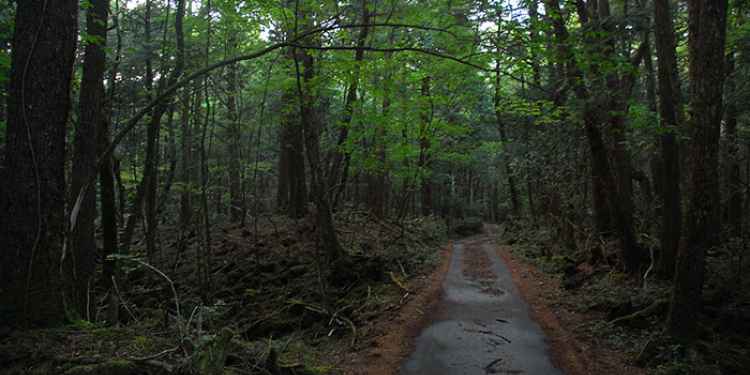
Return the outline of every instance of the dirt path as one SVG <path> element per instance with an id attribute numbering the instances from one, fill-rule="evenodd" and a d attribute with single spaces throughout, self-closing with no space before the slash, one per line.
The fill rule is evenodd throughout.
<path id="1" fill-rule="evenodd" d="M 554 375 L 563 373 L 553 365 L 542 330 L 530 317 L 529 308 L 520 295 L 507 266 L 497 254 L 497 246 L 491 236 L 482 235 L 455 242 L 449 269 L 443 284 L 443 294 L 430 315 L 430 322 L 416 339 L 414 350 L 401 366 L 400 373 L 404 375 L 419 374 L 442 375 L 465 374 L 527 374 Z"/>

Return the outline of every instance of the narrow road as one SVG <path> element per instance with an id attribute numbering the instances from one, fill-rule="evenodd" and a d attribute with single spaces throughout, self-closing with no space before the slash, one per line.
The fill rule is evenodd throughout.
<path id="1" fill-rule="evenodd" d="M 543 332 L 529 316 L 529 309 L 513 283 L 510 272 L 497 253 L 497 246 L 490 236 L 482 235 L 455 242 L 449 272 L 444 282 L 441 300 L 431 316 L 431 323 L 417 337 L 415 350 L 401 366 L 400 375 L 450 375 L 514 374 L 547 375 L 563 374 L 552 363 Z"/>

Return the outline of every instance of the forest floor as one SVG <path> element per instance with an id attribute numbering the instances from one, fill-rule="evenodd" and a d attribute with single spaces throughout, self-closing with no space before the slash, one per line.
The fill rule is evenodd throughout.
<path id="1" fill-rule="evenodd" d="M 111 374 L 115 375 L 208 374 L 337 375 L 451 374 L 433 371 L 440 360 L 430 343 L 436 337 L 454 349 L 452 357 L 469 348 L 478 358 L 468 366 L 478 373 L 549 373 L 550 369 L 535 370 L 527 363 L 549 362 L 569 375 L 600 374 L 739 374 L 748 368 L 748 346 L 740 326 L 721 319 L 712 336 L 702 341 L 702 353 L 665 340 L 661 331 L 664 312 L 660 302 L 668 292 L 667 286 L 654 282 L 643 288 L 605 264 L 577 263 L 570 279 L 570 259 L 552 254 L 501 226 L 485 225 L 486 233 L 447 242 L 446 229 L 439 220 L 422 218 L 395 222 L 380 220 L 358 210 L 337 213 L 337 231 L 351 261 L 349 273 L 333 274 L 322 264 L 312 219 L 291 220 L 276 216 L 260 217 L 257 225 L 213 227 L 210 252 L 205 251 L 198 231 L 181 232 L 174 228 L 162 228 L 161 253 L 150 257 L 141 256 L 143 243 L 135 243 L 133 256 L 122 259 L 120 325 L 104 323 L 107 297 L 97 290 L 92 316 L 55 329 L 11 331 L 0 324 L 0 374 Z M 628 317 L 655 303 L 660 307 L 647 316 Z M 514 352 L 515 348 L 531 348 L 527 354 Z"/>
<path id="2" fill-rule="evenodd" d="M 362 211 L 347 210 L 337 213 L 337 232 L 351 262 L 349 272 L 333 274 L 323 265 L 311 217 L 295 221 L 277 216 L 259 217 L 257 234 L 252 222 L 246 226 L 215 226 L 210 234 L 212 247 L 206 252 L 198 230 L 181 233 L 177 228 L 162 228 L 160 232 L 161 255 L 143 256 L 142 242 L 134 243 L 132 256 L 119 259 L 123 274 L 118 284 L 123 303 L 120 312 L 120 324 L 116 326 L 104 322 L 107 298 L 98 290 L 90 319 L 72 320 L 68 325 L 54 329 L 11 331 L 0 326 L 0 374 L 108 374 L 121 375 L 182 373 L 217 374 L 321 374 L 341 373 L 350 366 L 356 353 L 368 352 L 386 332 L 393 320 L 418 321 L 424 305 L 431 299 L 428 291 L 440 284 L 429 277 L 446 257 L 446 229 L 438 220 L 419 218 L 395 222 L 380 220 Z"/>
<path id="3" fill-rule="evenodd" d="M 544 329 L 557 362 L 569 374 L 599 374 L 710 375 L 750 373 L 750 307 L 747 290 L 735 282 L 732 259 L 720 251 L 712 251 L 707 266 L 710 270 L 705 289 L 704 310 L 699 323 L 700 336 L 691 342 L 680 342 L 668 336 L 664 329 L 671 283 L 651 277 L 645 282 L 624 275 L 617 265 L 616 244 L 602 242 L 595 251 L 585 246 L 574 251 L 563 247 L 550 230 L 522 223 L 496 227 L 499 254 L 511 270 L 515 282 L 532 309 L 532 316 Z"/>

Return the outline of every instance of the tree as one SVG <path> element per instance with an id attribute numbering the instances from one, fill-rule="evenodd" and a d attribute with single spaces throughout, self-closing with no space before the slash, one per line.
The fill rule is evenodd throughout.
<path id="1" fill-rule="evenodd" d="M 659 273 L 662 277 L 667 279 L 671 278 L 674 272 L 676 255 L 678 251 L 681 234 L 682 217 L 680 179 L 680 165 L 679 148 L 676 133 L 679 125 L 683 122 L 681 106 L 682 100 L 678 72 L 676 53 L 676 46 L 670 0 L 654 0 L 655 39 L 658 59 L 658 86 L 659 110 L 661 126 L 664 131 L 660 138 L 662 163 L 662 175 L 659 192 L 663 203 L 661 233 L 660 237 L 661 245 L 661 254 L 658 266 Z"/>
<path id="2" fill-rule="evenodd" d="M 702 293 L 705 271 L 705 255 L 707 250 L 718 243 L 720 231 L 719 162 L 719 144 L 722 114 L 726 31 L 728 1 L 724 0 L 690 0 L 688 4 L 690 101 L 689 120 L 688 124 L 691 137 L 690 148 L 690 167 L 686 230 L 686 237 L 678 257 L 668 321 L 669 332 L 676 337 L 691 337 L 695 335 L 702 305 Z"/>
<path id="3" fill-rule="evenodd" d="M 107 21 L 109 10 L 109 0 L 93 0 L 86 14 L 86 42 L 79 102 L 79 118 L 75 135 L 75 149 L 73 161 L 70 202 L 79 207 L 72 233 L 66 275 L 69 279 L 67 296 L 70 310 L 78 317 L 91 318 L 91 283 L 95 271 L 97 251 L 94 222 L 97 216 L 96 203 L 96 186 L 86 186 L 97 174 L 97 134 L 104 121 L 104 88 L 103 81 L 106 68 L 106 56 L 105 51 L 107 36 Z M 81 201 L 77 202 L 79 192 L 85 188 L 85 194 L 81 196 Z"/>
<path id="4" fill-rule="evenodd" d="M 65 138 L 70 107 L 70 85 L 72 76 L 78 24 L 78 0 L 60 0 L 51 2 L 27 1 L 17 3 L 11 63 L 6 154 L 0 193 L 0 241 L 3 245 L 0 255 L 0 284 L 3 291 L 0 295 L 0 304 L 10 309 L 9 322 L 49 325 L 61 322 L 65 316 L 59 287 L 60 275 L 60 261 L 63 251 L 65 192 Z"/>

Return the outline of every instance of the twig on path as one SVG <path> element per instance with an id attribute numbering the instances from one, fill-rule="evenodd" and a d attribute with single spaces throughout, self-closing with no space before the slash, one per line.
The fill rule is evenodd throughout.
<path id="1" fill-rule="evenodd" d="M 477 330 L 476 333 L 479 333 L 494 336 L 502 339 L 508 343 L 511 343 L 511 340 L 503 336 L 488 330 Z"/>
<path id="2" fill-rule="evenodd" d="M 486 373 L 490 373 L 490 372 L 493 367 L 493 366 L 502 361 L 502 358 L 497 358 L 499 359 L 494 360 L 484 367 L 484 369 Z"/>

